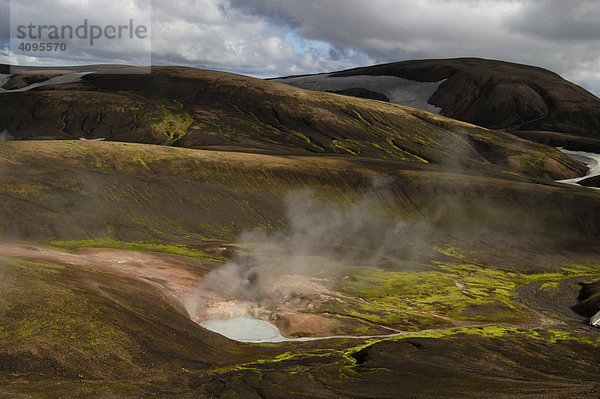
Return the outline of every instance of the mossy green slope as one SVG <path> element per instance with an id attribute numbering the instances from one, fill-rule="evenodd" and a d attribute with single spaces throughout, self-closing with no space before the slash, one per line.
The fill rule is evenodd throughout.
<path id="1" fill-rule="evenodd" d="M 235 242 L 240 232 L 259 226 L 268 231 L 286 232 L 285 195 L 299 188 L 312 187 L 321 202 L 353 203 L 367 196 L 377 199 L 382 215 L 430 225 L 429 233 L 397 246 L 378 270 L 363 264 L 348 264 L 340 275 L 339 290 L 372 303 L 357 302 L 342 309 L 330 309 L 341 317 L 380 317 L 372 322 L 408 329 L 448 326 L 422 311 L 471 323 L 516 324 L 532 322 L 510 299 L 521 284 L 595 272 L 599 193 L 587 189 L 525 179 L 522 175 L 464 174 L 429 164 L 349 156 L 275 155 L 189 149 L 128 143 L 66 141 L 20 141 L 0 144 L 0 220 L 3 238 L 62 242 L 59 246 L 99 245 L 210 257 L 212 245 Z M 590 333 L 542 332 L 500 327 L 427 333 L 410 339 L 344 340 L 274 345 L 239 345 L 204 330 L 187 319 L 180 307 L 152 286 L 126 276 L 20 259 L 3 258 L 1 265 L 0 328 L 2 365 L 0 395 L 37 394 L 43 397 L 79 396 L 166 397 L 281 397 L 291 393 L 298 397 L 396 397 L 402 394 L 434 396 L 442 383 L 455 382 L 443 392 L 448 396 L 476 396 L 491 386 L 500 396 L 545 388 L 559 396 L 594 392 L 598 342 Z M 421 256 L 409 266 L 404 254 L 417 246 Z M 404 323 L 401 312 L 423 315 L 416 323 Z M 375 308 L 392 308 L 392 319 Z M 384 177 L 384 189 L 373 184 Z"/>
<path id="2" fill-rule="evenodd" d="M 283 197 L 295 189 L 309 187 L 335 202 L 356 199 L 372 191 L 374 179 L 386 175 L 390 182 L 386 190 L 373 194 L 389 204 L 388 211 L 414 219 L 422 218 L 447 232 L 472 239 L 485 237 L 486 232 L 496 231 L 509 241 L 512 236 L 523 238 L 524 242 L 570 242 L 598 237 L 596 220 L 597 194 L 593 191 L 550 184 L 528 183 L 518 176 L 509 180 L 444 172 L 431 166 L 417 167 L 412 163 L 345 157 L 282 156 L 196 150 L 122 143 L 66 141 L 4 142 L 0 146 L 0 169 L 2 173 L 0 184 L 0 231 L 5 238 L 47 240 L 107 239 L 195 245 L 207 241 L 234 241 L 240 232 L 258 227 L 278 230 L 286 227 Z"/>
<path id="3" fill-rule="evenodd" d="M 180 371 L 184 368 L 205 369 L 237 361 L 252 352 L 215 334 L 208 333 L 190 320 L 179 304 L 155 288 L 125 275 L 30 260 L 1 257 L 0 269 L 2 273 L 0 307 L 0 372 L 18 375 L 59 376 L 71 378 L 126 380 L 147 377 L 151 378 Z"/>

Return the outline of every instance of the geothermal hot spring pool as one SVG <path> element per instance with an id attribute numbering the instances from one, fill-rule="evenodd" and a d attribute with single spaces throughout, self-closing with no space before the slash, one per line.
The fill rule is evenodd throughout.
<path id="1" fill-rule="evenodd" d="M 200 324 L 202 327 L 236 341 L 245 342 L 280 342 L 288 340 L 280 334 L 278 329 L 274 326 L 264 321 L 247 317 L 236 317 L 223 320 L 212 320 L 206 321 Z"/>

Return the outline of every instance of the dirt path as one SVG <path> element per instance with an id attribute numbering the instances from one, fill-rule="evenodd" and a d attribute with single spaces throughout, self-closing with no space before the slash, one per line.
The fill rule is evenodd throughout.
<path id="1" fill-rule="evenodd" d="M 580 330 L 595 330 L 594 328 L 585 324 L 586 318 L 574 312 L 570 307 L 577 303 L 577 297 L 579 293 L 579 288 L 578 283 L 595 279 L 600 278 L 600 274 L 588 275 L 557 280 L 551 280 L 529 284 L 520 288 L 514 298 L 515 302 L 528 311 L 536 315 L 539 320 L 539 324 L 536 328 L 545 329 L 560 326 L 567 326 Z M 542 285 L 549 284 L 558 284 L 556 291 L 561 295 L 545 295 L 541 290 Z"/>

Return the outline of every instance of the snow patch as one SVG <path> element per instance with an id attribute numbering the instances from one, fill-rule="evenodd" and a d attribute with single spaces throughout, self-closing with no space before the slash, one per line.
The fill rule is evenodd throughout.
<path id="1" fill-rule="evenodd" d="M 409 80 L 393 76 L 378 76 L 362 75 L 343 77 L 334 77 L 329 74 L 319 74 L 315 75 L 288 78 L 272 79 L 275 81 L 307 89 L 326 91 L 338 91 L 356 88 L 360 88 L 385 95 L 392 103 L 411 107 L 438 114 L 442 109 L 428 103 L 428 101 L 438 89 L 445 80 L 434 82 L 422 82 Z"/>
<path id="2" fill-rule="evenodd" d="M 596 327 L 600 327 L 600 312 L 597 312 L 590 320 L 590 325 Z"/>
<path id="3" fill-rule="evenodd" d="M 20 89 L 8 90 L 2 88 L 1 86 L 5 84 L 7 82 L 11 75 L 1 75 L 0 82 L 2 85 L 0 85 L 0 94 L 5 93 L 23 92 L 28 91 L 34 88 L 38 87 L 61 84 L 70 83 L 80 81 L 83 77 L 92 72 L 79 72 L 77 73 L 73 73 L 57 76 L 42 82 L 35 83 Z M 4 77 L 9 77 L 3 82 Z"/>
<path id="4" fill-rule="evenodd" d="M 575 159 L 585 163 L 588 166 L 589 170 L 587 174 L 581 177 L 576 178 L 557 181 L 557 182 L 562 183 L 568 184 L 579 185 L 579 182 L 585 179 L 593 177 L 600 175 L 600 154 L 593 153 L 581 151 L 573 151 L 558 147 L 559 150 L 565 154 Z M 594 188 L 593 186 L 588 188 Z"/>
<path id="5" fill-rule="evenodd" d="M 3 85 L 5 85 L 10 79 L 12 75 L 8 74 L 1 74 L 0 72 L 0 90 L 4 90 L 2 89 L 1 89 Z"/>

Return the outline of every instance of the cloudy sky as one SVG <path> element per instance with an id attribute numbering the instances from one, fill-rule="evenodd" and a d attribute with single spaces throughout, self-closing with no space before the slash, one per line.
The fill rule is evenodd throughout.
<path id="1" fill-rule="evenodd" d="M 152 0 L 151 48 L 153 65 L 187 65 L 235 72 L 262 77 L 267 77 L 338 70 L 356 66 L 412 59 L 457 57 L 469 56 L 498 59 L 540 66 L 550 69 L 600 95 L 600 31 L 597 19 L 600 14 L 600 1 L 596 0 L 292 0 Z M 50 8 L 43 13 L 47 20 L 64 21 L 77 4 L 94 2 L 83 0 L 13 0 L 13 4 L 26 5 L 31 11 L 43 4 Z M 95 63 L 112 59 L 116 62 L 125 59 L 112 48 L 100 46 L 93 52 L 83 50 L 67 56 L 67 60 L 79 63 Z M 99 7 L 103 11 L 94 13 L 107 23 L 151 0 L 113 0 L 110 7 Z M 11 33 L 8 0 L 0 0 L 1 22 L 0 63 L 11 55 L 8 42 Z M 12 61 L 50 63 L 52 59 L 39 57 L 19 58 L 13 55 Z M 136 54 L 130 48 L 126 54 Z"/>

